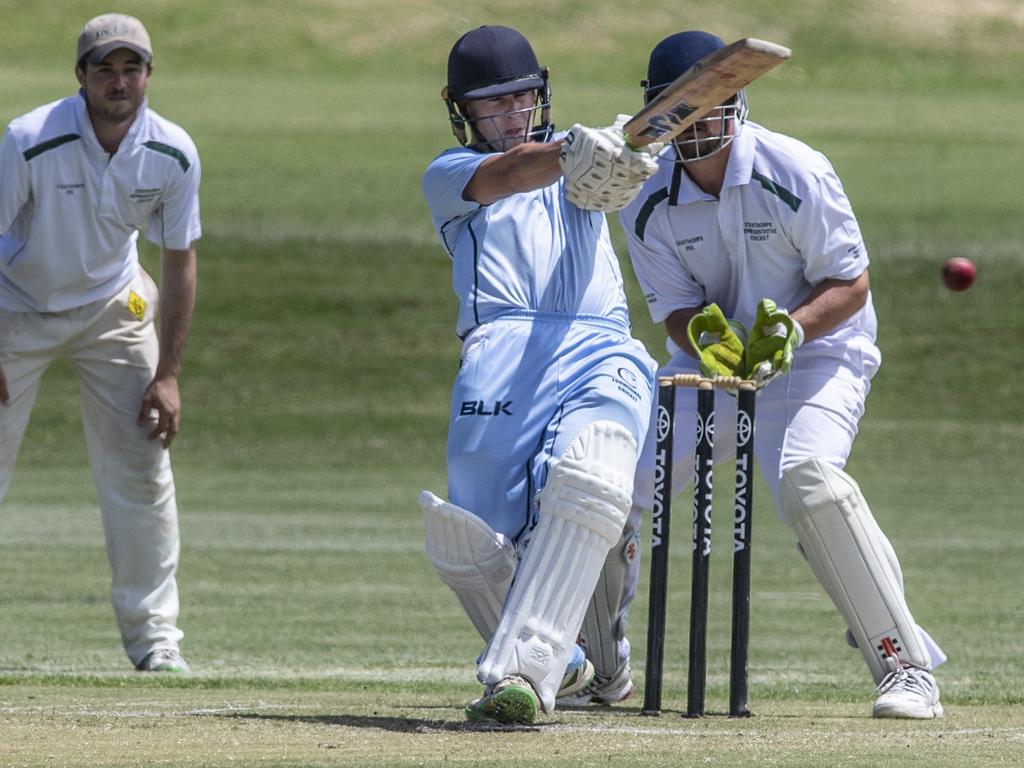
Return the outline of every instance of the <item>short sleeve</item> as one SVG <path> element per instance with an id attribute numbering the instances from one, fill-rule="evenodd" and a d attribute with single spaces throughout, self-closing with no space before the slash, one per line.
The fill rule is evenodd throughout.
<path id="1" fill-rule="evenodd" d="M 4 134 L 0 147 L 0 208 L 0 234 L 7 233 L 23 207 L 30 198 L 31 182 L 30 170 L 21 150 L 9 128 Z"/>

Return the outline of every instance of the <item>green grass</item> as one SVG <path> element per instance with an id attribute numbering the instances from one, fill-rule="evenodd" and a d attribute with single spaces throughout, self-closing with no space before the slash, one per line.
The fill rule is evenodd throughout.
<path id="1" fill-rule="evenodd" d="M 841 642 L 842 626 L 758 485 L 754 557 L 750 721 L 683 721 L 688 554 L 681 544 L 673 551 L 664 717 L 639 718 L 637 701 L 609 711 L 561 712 L 521 734 L 465 725 L 460 706 L 477 693 L 472 661 L 481 646 L 453 595 L 442 587 L 423 554 L 418 490 L 443 490 L 448 391 L 458 358 L 448 260 L 435 241 L 419 186 L 422 169 L 450 140 L 439 98 L 447 50 L 456 35 L 482 22 L 508 23 L 526 30 L 554 74 L 556 122 L 604 122 L 637 106 L 647 48 L 680 23 L 678 3 L 527 1 L 518 4 L 296 0 L 284 14 L 280 2 L 127 1 L 118 6 L 147 20 L 158 53 L 150 103 L 189 129 L 201 150 L 204 174 L 199 303 L 182 381 L 186 415 L 174 451 L 183 541 L 180 577 L 186 654 L 198 672 L 191 680 L 144 678 L 127 671 L 107 595 L 109 577 L 79 422 L 76 386 L 67 366 L 55 365 L 44 385 L 0 519 L 0 765 L 136 765 L 157 760 L 172 765 L 679 765 L 1000 766 L 1020 762 L 1024 681 L 1017 521 L 1023 488 L 1017 458 L 1024 422 L 1014 363 L 1024 340 L 1024 275 L 1014 159 L 1024 110 L 1019 21 L 1008 11 L 869 1 L 802 5 L 758 0 L 723 8 L 686 9 L 686 25 L 792 45 L 795 58 L 749 90 L 754 120 L 809 141 L 832 159 L 857 210 L 872 257 L 872 284 L 885 362 L 874 384 L 850 468 L 902 559 L 912 609 L 951 656 L 940 674 L 947 719 L 936 723 L 880 723 L 867 718 L 872 690 L 861 659 Z M 0 0 L 4 45 L 0 52 L 0 122 L 73 90 L 69 49 L 85 18 L 109 9 L 89 0 L 49 4 Z M 729 565 L 719 557 L 712 564 L 709 710 L 725 709 Z M 977 286 L 952 295 L 939 285 L 939 264 L 951 255 L 969 255 L 979 266 Z M 637 334 L 663 358 L 663 333 L 648 320 L 627 260 L 623 259 Z M 646 570 L 631 621 L 638 683 L 643 684 Z"/>

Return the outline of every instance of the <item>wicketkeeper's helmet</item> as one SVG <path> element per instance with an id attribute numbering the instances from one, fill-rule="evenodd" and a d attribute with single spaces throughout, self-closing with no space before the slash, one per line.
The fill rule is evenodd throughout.
<path id="1" fill-rule="evenodd" d="M 647 78 L 641 82 L 645 104 L 653 100 L 671 83 L 704 57 L 724 47 L 724 41 L 716 35 L 701 31 L 684 31 L 667 37 L 657 44 L 650 54 Z M 675 138 L 673 142 L 680 160 L 686 162 L 706 158 L 725 148 L 737 134 L 747 115 L 747 103 L 745 90 L 740 90 L 737 95 L 722 105 L 722 115 L 707 116 L 697 121 L 706 125 L 710 130 L 702 137 L 698 137 L 696 124 Z"/>
<path id="2" fill-rule="evenodd" d="M 481 26 L 463 35 L 452 47 L 448 61 L 448 83 L 442 91 L 442 97 L 447 106 L 453 132 L 462 145 L 467 143 L 466 124 L 472 122 L 465 113 L 462 105 L 469 101 L 490 98 L 532 90 L 538 93 L 527 139 L 540 142 L 549 138 L 554 128 L 549 119 L 550 101 L 550 88 L 547 68 L 541 67 L 528 40 L 517 30 L 503 26 Z M 536 124 L 538 111 L 541 120 Z"/>

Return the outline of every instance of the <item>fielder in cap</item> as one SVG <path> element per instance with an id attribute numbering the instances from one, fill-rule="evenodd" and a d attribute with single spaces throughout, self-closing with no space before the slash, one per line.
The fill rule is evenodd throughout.
<path id="1" fill-rule="evenodd" d="M 782 518 L 792 529 L 811 568 L 849 627 L 848 641 L 860 649 L 878 689 L 872 713 L 878 718 L 931 718 L 943 715 L 937 685 L 930 671 L 946 659 L 941 650 L 915 622 L 906 603 L 900 566 L 891 544 L 879 528 L 856 482 L 844 471 L 872 379 L 881 362 L 869 285 L 868 256 L 850 203 L 828 159 L 804 144 L 747 120 L 746 96 L 742 91 L 678 137 L 658 158 L 660 168 L 620 216 L 633 263 L 654 321 L 665 321 L 671 358 L 659 374 L 692 373 L 750 377 L 762 382 L 757 409 L 755 456 Z M 691 30 L 665 38 L 651 52 L 644 94 L 647 100 L 705 55 L 724 45 L 717 36 Z M 678 389 L 673 480 L 681 488 L 692 476 L 696 402 L 691 390 Z M 735 400 L 719 398 L 714 444 L 716 462 L 731 459 L 735 448 Z M 639 464 L 633 503 L 646 510 L 653 505 L 654 444 L 648 439 Z"/>
<path id="2" fill-rule="evenodd" d="M 88 21 L 78 38 L 75 73 L 81 88 L 76 95 L 45 105 L 11 121 L 0 144 L 0 501 L 6 491 L 43 372 L 58 357 L 68 360 L 78 378 L 88 453 L 98 494 L 112 575 L 112 600 L 127 656 L 140 671 L 189 672 L 180 652 L 179 601 L 175 575 L 179 554 L 177 511 L 168 449 L 179 428 L 181 405 L 178 380 L 195 299 L 196 283 L 196 241 L 200 235 L 199 202 L 200 165 L 196 149 L 186 131 L 149 109 L 145 98 L 154 54 L 148 33 L 138 18 L 109 13 Z M 160 288 L 139 265 L 136 243 L 140 231 L 161 249 Z"/>
<path id="3" fill-rule="evenodd" d="M 623 282 L 603 211 L 620 209 L 657 167 L 649 155 L 626 148 L 619 128 L 590 129 L 576 124 L 567 134 L 556 134 L 550 120 L 550 82 L 524 35 L 508 27 L 484 26 L 464 34 L 451 49 L 444 99 L 458 147 L 443 152 L 427 168 L 422 186 L 441 242 L 452 261 L 453 286 L 460 305 L 456 331 L 463 344 L 460 368 L 453 388 L 447 454 L 449 501 L 423 491 L 427 553 L 444 583 L 454 590 L 486 645 L 476 669 L 484 694 L 465 709 L 469 719 L 530 724 L 540 709 L 551 713 L 557 700 L 582 694 L 594 681 L 595 667 L 576 644 L 590 604 L 609 637 L 622 625 L 608 610 L 608 593 L 617 609 L 625 572 L 636 551 L 635 531 L 627 525 L 637 451 L 646 434 L 653 387 L 653 360 L 631 334 Z M 619 675 L 618 698 L 628 696 L 633 686 L 616 641 L 598 675 Z"/>

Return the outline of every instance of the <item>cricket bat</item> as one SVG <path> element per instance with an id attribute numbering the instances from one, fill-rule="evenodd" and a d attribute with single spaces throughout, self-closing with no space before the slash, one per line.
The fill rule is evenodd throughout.
<path id="1" fill-rule="evenodd" d="M 651 102 L 633 116 L 624 126 L 627 144 L 636 149 L 657 141 L 669 141 L 706 114 L 723 103 L 751 82 L 790 57 L 790 49 L 773 43 L 753 38 L 745 38 L 736 41 L 704 57 L 670 84 Z"/>

